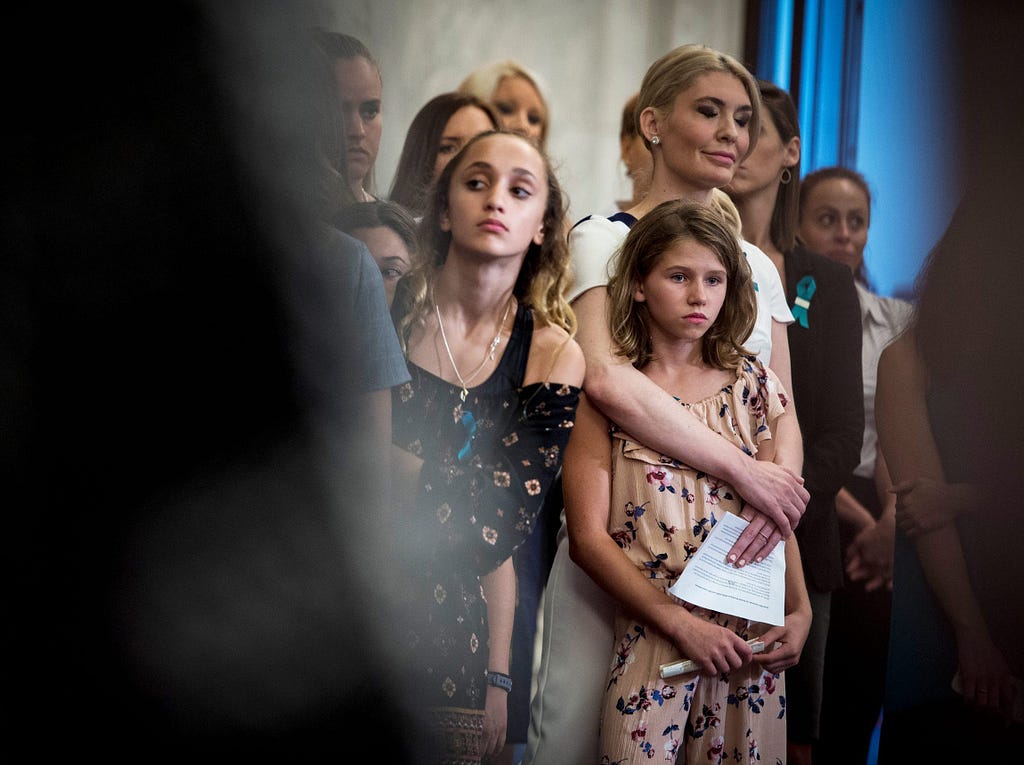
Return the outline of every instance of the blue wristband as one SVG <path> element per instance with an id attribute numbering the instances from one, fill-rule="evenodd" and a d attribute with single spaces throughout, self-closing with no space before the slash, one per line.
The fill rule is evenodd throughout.
<path id="1" fill-rule="evenodd" d="M 499 672 L 487 670 L 486 674 L 486 678 L 488 685 L 496 687 L 510 693 L 512 687 L 512 679 L 509 675 Z"/>

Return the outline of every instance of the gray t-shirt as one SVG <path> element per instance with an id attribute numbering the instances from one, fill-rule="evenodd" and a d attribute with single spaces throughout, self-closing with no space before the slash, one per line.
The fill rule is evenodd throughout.
<path id="1" fill-rule="evenodd" d="M 409 380 L 410 376 L 387 305 L 382 279 L 378 268 L 364 243 L 335 229 L 325 226 L 307 262 L 296 264 L 289 297 L 296 354 L 308 392 L 321 401 L 330 401 L 389 388 Z"/>

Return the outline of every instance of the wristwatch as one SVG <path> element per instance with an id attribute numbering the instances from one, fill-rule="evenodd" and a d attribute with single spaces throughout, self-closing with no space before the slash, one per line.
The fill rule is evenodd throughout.
<path id="1" fill-rule="evenodd" d="M 510 692 L 512 688 L 512 678 L 508 675 L 500 672 L 487 670 L 486 675 L 487 684 L 493 686 L 508 692 Z"/>

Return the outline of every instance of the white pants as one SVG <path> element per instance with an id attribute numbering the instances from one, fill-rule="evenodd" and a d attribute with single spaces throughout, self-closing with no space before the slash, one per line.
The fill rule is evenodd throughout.
<path id="1" fill-rule="evenodd" d="M 614 601 L 581 569 L 570 559 L 564 519 L 556 553 L 544 595 L 541 657 L 536 680 L 537 689 L 531 703 L 531 717 L 523 765 L 596 765 L 598 756 L 600 715 L 614 648 Z"/>

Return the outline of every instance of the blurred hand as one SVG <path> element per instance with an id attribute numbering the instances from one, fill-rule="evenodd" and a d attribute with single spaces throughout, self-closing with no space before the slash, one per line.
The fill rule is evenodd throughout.
<path id="1" fill-rule="evenodd" d="M 1004 658 L 985 631 L 964 629 L 957 632 L 960 691 L 966 701 L 982 707 L 1001 710 L 1007 715 L 1011 711 L 1015 692 L 1009 668 Z"/>
<path id="2" fill-rule="evenodd" d="M 486 759 L 496 756 L 504 748 L 507 729 L 507 705 L 508 693 L 502 689 L 487 685 L 482 748 L 481 755 Z"/>
<path id="3" fill-rule="evenodd" d="M 891 516 L 883 516 L 882 518 L 861 529 L 847 548 L 845 571 L 852 582 L 863 582 L 865 591 L 871 592 L 885 586 L 892 590 L 895 526 Z"/>
<path id="4" fill-rule="evenodd" d="M 951 522 L 968 507 L 974 493 L 968 484 L 948 484 L 931 478 L 919 477 L 906 480 L 894 485 L 890 491 L 897 495 L 896 508 L 896 525 L 910 537 L 915 537 L 941 527 Z"/>

